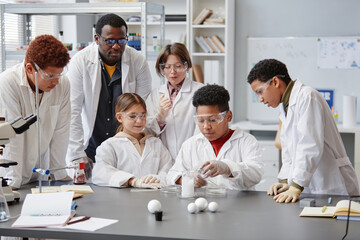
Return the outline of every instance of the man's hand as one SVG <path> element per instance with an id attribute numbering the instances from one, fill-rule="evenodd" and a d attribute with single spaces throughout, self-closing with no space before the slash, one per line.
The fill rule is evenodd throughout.
<path id="1" fill-rule="evenodd" d="M 65 178 L 57 180 L 60 181 L 72 181 L 73 180 L 70 176 L 66 176 Z"/>

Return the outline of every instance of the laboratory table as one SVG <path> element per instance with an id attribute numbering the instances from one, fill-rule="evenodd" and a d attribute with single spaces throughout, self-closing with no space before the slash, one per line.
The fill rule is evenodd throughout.
<path id="1" fill-rule="evenodd" d="M 274 239 L 278 240 L 285 239 L 310 239 L 341 239 L 345 232 L 346 221 L 338 221 L 332 218 L 309 218 L 299 217 L 300 212 L 299 203 L 279 204 L 264 192 L 246 191 L 228 191 L 225 197 L 206 197 L 208 201 L 216 201 L 219 205 L 219 212 L 213 213 L 207 211 L 194 214 L 187 213 L 187 205 L 196 199 L 181 199 L 174 193 L 163 193 L 159 191 L 141 192 L 133 192 L 128 188 L 110 188 L 91 185 L 95 193 L 85 195 L 76 201 L 78 205 L 77 214 L 82 215 L 112 219 L 118 219 L 118 222 L 93 232 L 45 228 L 10 228 L 15 219 L 0 223 L 0 236 L 15 236 L 45 238 L 78 239 L 164 239 Z M 163 221 L 155 221 L 154 214 L 148 213 L 147 204 L 151 199 L 157 199 L 162 203 Z M 31 184 L 22 189 L 20 203 L 8 206 L 12 217 L 20 214 L 22 203 L 25 195 L 30 192 Z M 350 222 L 348 239 L 360 239 L 360 222 Z M 316 206 L 322 206 L 327 204 L 328 196 L 322 195 L 307 196 L 316 198 Z M 333 205 L 339 200 L 345 198 L 340 196 L 332 196 Z"/>

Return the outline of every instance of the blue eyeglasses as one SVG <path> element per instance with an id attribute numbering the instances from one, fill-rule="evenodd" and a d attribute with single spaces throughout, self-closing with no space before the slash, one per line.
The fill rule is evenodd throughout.
<path id="1" fill-rule="evenodd" d="M 98 34 L 97 35 L 101 38 L 102 38 L 104 42 L 105 42 L 107 46 L 112 47 L 115 45 L 116 42 L 119 46 L 124 46 L 128 42 L 128 38 L 126 35 L 126 38 L 116 39 L 118 40 L 114 39 L 107 39 Z"/>

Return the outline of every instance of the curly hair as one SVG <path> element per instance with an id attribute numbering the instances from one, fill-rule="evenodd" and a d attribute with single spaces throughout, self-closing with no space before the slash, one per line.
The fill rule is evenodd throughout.
<path id="1" fill-rule="evenodd" d="M 25 64 L 30 63 L 32 64 L 35 63 L 41 68 L 44 69 L 50 66 L 61 68 L 65 67 L 68 63 L 70 59 L 69 53 L 63 43 L 58 40 L 52 35 L 40 35 L 30 42 L 30 43 L 25 56 Z"/>
<path id="2" fill-rule="evenodd" d="M 127 111 L 129 109 L 133 106 L 139 104 L 147 111 L 145 102 L 138 94 L 134 93 L 124 93 L 118 97 L 116 101 L 115 108 L 115 113 Z M 123 130 L 123 127 L 121 123 L 120 123 L 118 128 L 117 129 L 116 133 L 117 133 Z"/>
<path id="3" fill-rule="evenodd" d="M 188 68 L 192 68 L 192 64 L 190 56 L 188 51 L 185 45 L 181 43 L 172 43 L 174 44 L 169 44 L 164 47 L 159 54 L 155 65 L 156 71 L 159 76 L 164 76 L 160 64 L 166 62 L 169 55 L 174 55 L 180 58 L 180 59 L 182 63 L 187 62 L 188 66 Z"/>
<path id="4" fill-rule="evenodd" d="M 128 31 L 128 27 L 124 19 L 117 15 L 110 13 L 112 14 L 107 14 L 103 16 L 97 21 L 95 30 L 96 32 L 96 34 L 101 35 L 102 31 L 102 28 L 106 25 L 110 25 L 111 27 L 118 28 L 125 26 L 126 30 L 126 32 Z"/>
<path id="5" fill-rule="evenodd" d="M 202 87 L 195 92 L 193 98 L 192 102 L 193 106 L 197 108 L 199 106 L 218 106 L 218 107 L 221 112 L 230 110 L 229 109 L 229 103 L 230 97 L 229 92 L 223 87 L 215 84 L 209 85 L 210 84 L 207 85 Z"/>
<path id="6" fill-rule="evenodd" d="M 250 85 L 253 81 L 258 80 L 262 82 L 266 82 L 267 81 L 271 78 L 275 76 L 276 76 L 282 80 L 287 85 L 291 80 L 290 76 L 289 76 L 287 68 L 285 64 L 275 59 L 266 59 L 259 61 L 251 70 L 248 76 L 248 82 Z"/>

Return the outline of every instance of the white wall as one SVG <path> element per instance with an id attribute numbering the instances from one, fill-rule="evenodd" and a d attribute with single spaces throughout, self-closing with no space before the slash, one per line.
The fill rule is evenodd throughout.
<path id="1" fill-rule="evenodd" d="M 236 9 L 235 44 L 235 106 L 235 121 L 246 120 L 246 90 L 248 86 L 246 81 L 248 72 L 246 60 L 247 58 L 247 37 L 280 37 L 293 36 L 297 37 L 310 36 L 360 36 L 360 14 L 358 13 L 360 8 L 360 1 L 356 0 L 348 0 L 344 1 L 338 0 L 305 0 L 299 1 L 277 0 L 235 0 Z M 341 83 L 341 78 L 338 83 Z"/>

